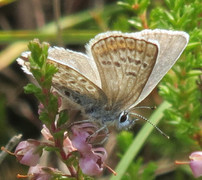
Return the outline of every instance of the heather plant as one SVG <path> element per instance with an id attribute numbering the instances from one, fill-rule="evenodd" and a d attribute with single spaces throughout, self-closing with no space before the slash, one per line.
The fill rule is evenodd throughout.
<path id="1" fill-rule="evenodd" d="M 39 106 L 39 118 L 43 124 L 43 128 L 41 132 L 46 141 L 41 141 L 30 139 L 19 143 L 14 153 L 20 163 L 30 167 L 27 175 L 25 175 L 31 179 L 62 179 L 73 178 L 78 179 L 87 178 L 86 174 L 92 176 L 99 175 L 103 170 L 104 162 L 107 158 L 107 154 L 105 149 L 101 147 L 92 147 L 91 143 L 88 140 L 89 136 L 96 131 L 97 127 L 89 123 L 73 124 L 68 127 L 64 125 L 67 123 L 68 117 L 65 111 L 60 109 L 62 102 L 61 97 L 51 88 L 53 75 L 57 72 L 57 68 L 54 65 L 47 63 L 48 51 L 49 45 L 45 43 L 40 44 L 39 40 L 35 40 L 30 42 L 28 46 L 31 53 L 25 60 L 25 62 L 31 73 L 39 85 L 29 84 L 24 88 L 26 93 L 33 93 L 37 98 L 40 103 Z M 58 170 L 48 166 L 46 167 L 39 164 L 43 151 L 55 152 L 57 155 L 67 167 L 69 173 L 64 173 Z M 18 174 L 18 178 L 26 176 Z M 18 62 L 21 64 L 22 62 L 19 58 Z"/>

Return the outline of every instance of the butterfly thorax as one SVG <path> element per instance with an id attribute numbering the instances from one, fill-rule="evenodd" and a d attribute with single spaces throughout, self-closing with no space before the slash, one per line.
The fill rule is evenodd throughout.
<path id="1" fill-rule="evenodd" d="M 80 93 L 73 91 L 69 89 L 67 90 L 66 88 L 64 92 L 62 92 L 60 91 L 64 89 L 62 88 L 56 90 L 64 97 L 64 101 L 67 101 L 69 105 L 72 108 L 79 109 L 84 115 L 88 117 L 88 120 L 101 125 L 102 126 L 117 126 L 116 124 L 118 121 L 119 117 L 121 113 L 120 109 L 116 107 L 110 107 L 104 102 L 100 102 L 88 96 L 80 95 Z M 65 93 L 65 97 L 64 95 Z"/>
<path id="2" fill-rule="evenodd" d="M 109 126 L 116 126 L 116 124 L 118 120 L 120 115 L 120 111 L 117 109 L 110 109 L 106 108 L 106 105 L 102 106 L 101 106 L 97 104 L 96 105 L 89 107 L 85 107 L 85 113 L 90 117 L 88 118 L 94 122 L 98 123 L 102 125 Z"/>

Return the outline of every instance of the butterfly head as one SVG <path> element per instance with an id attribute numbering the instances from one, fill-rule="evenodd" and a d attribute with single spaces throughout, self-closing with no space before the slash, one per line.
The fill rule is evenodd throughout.
<path id="1" fill-rule="evenodd" d="M 120 113 L 116 126 L 118 127 L 116 128 L 120 130 L 127 129 L 128 129 L 132 127 L 138 119 L 137 118 L 133 119 L 131 119 L 130 115 L 129 117 L 129 112 L 125 111 L 124 111 Z"/>

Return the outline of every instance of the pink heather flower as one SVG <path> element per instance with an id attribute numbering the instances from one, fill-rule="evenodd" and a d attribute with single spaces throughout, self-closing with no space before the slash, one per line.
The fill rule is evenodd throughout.
<path id="1" fill-rule="evenodd" d="M 42 152 L 42 150 L 39 150 L 38 146 L 41 144 L 37 141 L 35 140 L 26 140 L 28 141 L 24 141 L 20 142 L 16 148 L 14 153 L 20 163 L 26 165 L 31 166 L 35 166 L 37 164 Z"/>
<path id="2" fill-rule="evenodd" d="M 49 167 L 43 167 L 39 165 L 34 166 L 30 167 L 29 172 L 28 170 L 28 174 L 30 178 L 30 180 L 49 180 L 54 177 L 53 176 L 52 174 L 57 171 L 56 169 Z"/>
<path id="3" fill-rule="evenodd" d="M 189 157 L 191 161 L 190 162 L 189 164 L 194 176 L 194 177 L 198 178 L 198 177 L 202 176 L 202 151 L 196 151 L 198 152 L 193 152 Z"/>
<path id="4" fill-rule="evenodd" d="M 73 132 L 72 142 L 73 146 L 80 152 L 81 156 L 79 160 L 80 169 L 81 168 L 83 173 L 87 175 L 94 176 L 98 175 L 103 171 L 104 161 L 106 160 L 107 154 L 106 150 L 103 148 L 92 148 L 92 146 L 88 141 L 88 137 L 93 134 L 96 130 L 97 128 L 93 125 L 89 123 L 85 123 L 77 125 L 76 125 L 72 127 L 72 134 Z"/>
<path id="5" fill-rule="evenodd" d="M 81 153 L 81 157 L 79 161 L 79 164 L 81 168 L 83 173 L 91 176 L 95 176 L 100 174 L 103 170 L 103 162 L 106 160 L 107 154 L 106 150 L 103 148 L 93 148 L 87 152 L 79 152 Z"/>

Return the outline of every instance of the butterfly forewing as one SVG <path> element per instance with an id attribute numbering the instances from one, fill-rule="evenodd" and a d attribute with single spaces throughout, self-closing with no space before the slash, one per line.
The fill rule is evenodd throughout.
<path id="1" fill-rule="evenodd" d="M 179 31 L 175 31 L 163 30 L 155 29 L 157 30 L 145 30 L 137 34 L 146 39 L 149 40 L 149 39 L 158 41 L 159 45 L 159 52 L 157 61 L 149 78 L 140 96 L 133 106 L 137 105 L 141 101 L 146 98 L 159 82 L 171 68 L 175 63 L 187 45 L 188 41 L 189 41 L 189 37 L 187 33 Z"/>
<path id="2" fill-rule="evenodd" d="M 109 33 L 102 34 L 98 36 L 91 42 L 90 46 L 92 55 L 98 68 L 100 75 L 102 84 L 102 88 L 105 93 L 107 97 L 109 102 L 109 106 L 113 107 L 119 106 L 120 109 L 124 109 L 136 101 L 140 94 L 152 70 L 155 63 L 158 51 L 158 47 L 156 43 L 144 40 L 145 39 L 133 37 L 129 34 L 127 34 L 116 32 L 112 32 L 111 34 Z"/>
<path id="3" fill-rule="evenodd" d="M 67 96 L 71 95 L 71 92 L 77 93 L 77 95 L 83 97 L 91 99 L 97 101 L 97 103 L 104 102 L 106 99 L 104 94 L 101 89 L 88 79 L 87 78 L 68 66 L 52 60 L 48 59 L 47 61 L 52 64 L 58 68 L 58 72 L 53 76 L 53 81 L 52 79 L 53 87 L 56 88 L 61 94 L 62 92 L 63 96 Z"/>

